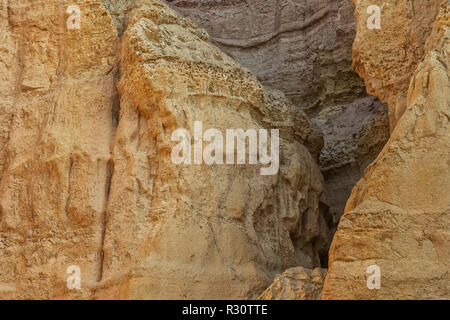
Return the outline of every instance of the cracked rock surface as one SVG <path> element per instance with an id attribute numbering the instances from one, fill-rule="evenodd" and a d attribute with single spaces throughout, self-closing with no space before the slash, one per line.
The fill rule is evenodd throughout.
<path id="1" fill-rule="evenodd" d="M 311 132 L 311 125 L 305 114 L 296 112 L 292 103 L 278 90 L 262 86 L 251 72 L 209 43 L 206 32 L 158 1 L 79 1 L 82 17 L 80 30 L 66 30 L 68 1 L 17 1 L 0 0 L 1 51 L 0 122 L 0 298 L 99 298 L 144 299 L 180 298 L 256 298 L 271 282 L 275 274 L 297 265 L 314 268 L 325 264 L 331 233 L 322 175 L 317 164 L 304 144 Z M 194 121 L 202 121 L 204 130 L 214 128 L 224 132 L 225 128 L 280 129 L 280 171 L 274 176 L 262 176 L 258 165 L 175 165 L 171 160 L 171 134 L 177 127 L 192 130 Z M 66 285 L 68 266 L 81 267 L 81 290 L 69 290 Z"/>
<path id="2" fill-rule="evenodd" d="M 445 1 L 426 8 L 429 12 L 438 12 L 427 40 L 422 41 L 423 33 L 417 41 L 424 43 L 421 61 L 414 61 L 414 67 L 406 64 L 404 60 L 392 65 L 392 75 L 404 68 L 413 69 L 407 93 L 405 111 L 398 120 L 387 145 L 353 190 L 334 238 L 330 253 L 329 269 L 322 294 L 325 299 L 448 299 L 450 295 L 450 192 L 450 124 L 450 4 Z M 360 59 L 371 59 L 364 63 L 371 64 L 383 58 L 378 54 L 398 49 L 394 34 L 391 41 L 378 42 L 368 36 L 364 41 L 361 36 L 358 41 L 371 42 L 372 54 L 360 55 L 358 48 L 368 46 L 364 43 L 356 43 L 357 56 L 355 63 L 360 65 Z M 389 22 L 396 24 L 401 33 L 418 23 L 421 28 L 427 29 L 428 18 L 418 21 L 407 12 L 398 19 L 393 19 Z M 381 286 L 379 290 L 369 290 L 366 284 L 367 266 L 377 265 L 381 272 Z M 383 6 L 386 16 L 391 16 L 398 7 L 391 7 L 386 0 Z M 403 80 L 395 83 L 395 92 L 403 91 L 404 85 Z M 359 25 L 365 23 L 364 15 L 358 10 Z M 363 1 L 358 1 L 357 10 L 364 7 Z M 425 1 L 414 1 L 416 5 L 424 5 Z M 409 1 L 396 1 L 406 6 Z M 367 81 L 374 81 L 369 74 Z M 371 37 L 379 37 L 375 32 Z"/>
<path id="3" fill-rule="evenodd" d="M 105 228 L 105 214 L 108 197 L 108 186 L 111 175 L 111 148 L 116 121 L 114 116 L 117 100 L 114 72 L 118 41 L 116 28 L 112 24 L 108 13 L 98 1 L 79 1 L 85 15 L 82 31 L 67 32 L 66 21 L 68 17 L 62 1 L 11 1 L 1 0 L 0 5 L 1 62 L 0 68 L 0 298 L 63 298 L 69 295 L 66 285 L 68 265 L 79 265 L 82 271 L 83 287 L 70 293 L 75 299 L 90 295 L 88 287 L 101 279 L 103 235 Z"/>
<path id="4" fill-rule="evenodd" d="M 302 110 L 306 112 L 315 129 L 306 145 L 318 161 L 325 180 L 326 193 L 335 225 L 344 212 L 345 204 L 355 183 L 361 178 L 368 164 L 373 161 L 389 138 L 388 108 L 373 97 L 367 96 L 363 80 L 352 70 L 352 46 L 356 31 L 352 0 L 254 0 L 250 1 L 194 0 L 172 0 L 167 2 L 177 11 L 193 20 L 210 34 L 212 42 L 237 61 L 251 70 L 262 83 L 282 91 L 293 103 L 298 111 Z"/>

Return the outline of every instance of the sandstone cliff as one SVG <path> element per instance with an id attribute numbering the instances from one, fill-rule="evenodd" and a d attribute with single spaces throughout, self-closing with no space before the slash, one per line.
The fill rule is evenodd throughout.
<path id="1" fill-rule="evenodd" d="M 320 170 L 304 144 L 312 130 L 308 119 L 279 90 L 262 87 L 253 74 L 208 42 L 208 34 L 158 1 L 110 1 L 86 0 L 77 2 L 82 12 L 81 29 L 67 29 L 68 2 L 55 0 L 18 2 L 2 0 L 0 4 L 0 23 L 2 42 L 1 76 L 0 205 L 0 298 L 255 298 L 272 282 L 274 275 L 296 265 L 312 268 L 326 264 L 330 221 Z M 211 128 L 274 129 L 280 129 L 280 169 L 277 175 L 267 176 L 260 175 L 260 165 L 176 165 L 171 161 L 172 133 L 178 128 L 193 129 L 194 121 L 202 121 L 204 130 Z M 66 285 L 67 268 L 72 265 L 81 267 L 81 290 L 69 290 Z"/>
<path id="2" fill-rule="evenodd" d="M 382 5 L 385 28 L 370 34 L 363 28 L 367 17 L 364 13 L 364 6 L 369 1 L 357 1 L 356 12 L 360 31 L 355 44 L 355 65 L 364 67 L 362 74 L 371 88 L 391 103 L 390 108 L 397 106 L 398 95 L 405 95 L 405 110 L 395 120 L 396 124 L 389 141 L 377 159 L 369 168 L 363 178 L 354 188 L 334 239 L 330 253 L 329 271 L 324 286 L 323 295 L 324 299 L 448 299 L 450 284 L 450 235 L 449 231 L 450 219 L 450 130 L 449 126 L 450 112 L 450 4 L 446 1 L 415 1 L 412 9 L 409 1 L 397 1 L 395 6 L 386 1 Z M 365 272 L 371 264 L 380 267 L 381 282 L 379 289 L 369 290 L 365 280 L 371 275 Z M 405 48 L 405 39 L 387 31 L 400 30 L 400 35 L 408 34 L 411 44 Z M 430 13 L 440 12 L 433 24 Z M 387 53 L 402 52 L 388 59 Z M 385 61 L 384 68 L 379 67 L 379 61 Z M 402 7 L 411 9 L 399 14 Z M 409 83 L 409 90 L 405 92 L 405 83 Z M 379 41 L 382 36 L 390 40 Z M 384 82 L 380 83 L 380 71 Z"/>
<path id="3" fill-rule="evenodd" d="M 320 167 L 325 179 L 325 185 L 330 207 L 336 225 L 345 208 L 345 204 L 355 183 L 362 177 L 364 169 L 376 158 L 389 137 L 389 127 L 386 106 L 372 97 L 367 97 L 363 82 L 352 69 L 352 45 L 355 35 L 354 9 L 351 0 L 326 1 L 308 0 L 254 0 L 250 1 L 234 0 L 225 1 L 213 0 L 172 0 L 167 2 L 175 9 L 193 20 L 208 31 L 211 36 L 211 41 L 236 60 L 251 70 L 262 83 L 281 90 L 294 104 L 298 110 L 305 110 L 317 130 L 313 140 L 306 144 L 313 154 L 320 154 Z"/>
<path id="4" fill-rule="evenodd" d="M 410 1 L 404 0 L 371 2 L 366 0 L 355 1 L 355 16 L 357 24 L 357 32 L 353 47 L 353 62 L 354 68 L 365 81 L 369 93 L 376 96 L 389 106 L 389 119 L 392 131 L 407 106 L 407 93 L 411 77 L 424 56 L 424 45 L 430 35 L 440 4 L 447 0 L 432 0 L 428 1 L 418 0 Z M 381 12 L 381 28 L 377 30 L 372 30 L 367 27 L 367 20 L 369 16 L 366 9 L 373 4 L 379 4 Z"/>
<path id="5" fill-rule="evenodd" d="M 198 22 L 211 36 L 158 0 L 78 0 L 82 26 L 72 29 L 68 23 L 73 15 L 69 0 L 0 0 L 0 291 L 0 299 L 160 299 L 169 298 L 186 299 L 300 299 L 449 298 L 450 153 L 449 0 L 377 1 L 382 11 L 382 29 L 369 31 L 366 27 L 368 0 L 355 1 L 356 27 L 351 3 L 347 0 L 167 1 L 174 9 Z M 188 140 L 193 154 L 202 138 L 193 134 L 199 121 L 203 131 L 225 133 L 226 129 L 279 130 L 279 170 L 273 175 L 261 175 L 262 164 L 175 164 L 172 159 L 173 135 L 180 127 L 192 133 Z M 367 289 L 367 267 L 377 265 L 382 273 L 380 290 Z M 352 65 L 365 80 L 368 91 L 389 105 L 391 138 L 377 158 L 390 133 L 385 104 L 366 94 L 363 83 L 352 70 L 351 46 L 356 30 Z M 329 242 L 352 187 L 375 158 L 351 193 L 328 257 Z M 80 269 L 80 288 L 70 288 L 67 281 L 73 266 Z M 325 268 L 330 267 L 324 284 Z M 212 152 L 223 151 L 223 145 Z"/>
<path id="6" fill-rule="evenodd" d="M 298 264 L 312 267 L 320 265 L 320 255 L 326 256 L 328 237 L 325 210 L 321 208 L 322 182 L 320 172 L 302 142 L 308 136 L 309 124 L 304 116 L 294 118 L 292 106 L 282 100 L 282 94 L 267 90 L 266 95 L 254 76 L 208 42 L 207 34 L 157 1 L 136 2 L 129 14 L 122 44 L 120 92 L 121 98 L 121 115 L 113 150 L 114 169 L 107 215 L 103 272 L 105 285 L 97 290 L 97 298 L 112 295 L 129 298 L 250 298 L 260 293 L 277 272 Z M 275 176 L 261 176 L 259 166 L 184 165 L 179 167 L 170 161 L 171 134 L 178 128 L 192 129 L 196 120 L 202 120 L 205 130 L 213 127 L 223 132 L 227 128 L 279 128 L 281 132 L 280 174 Z"/>
<path id="7" fill-rule="evenodd" d="M 101 253 L 110 169 L 110 153 L 115 123 L 116 93 L 114 71 L 117 48 L 117 33 L 106 10 L 96 1 L 80 1 L 85 17 L 81 30 L 67 31 L 66 22 L 69 16 L 66 12 L 67 5 L 61 1 L 11 1 L 1 0 L 0 7 L 1 60 L 0 65 L 0 133 L 0 298 L 55 298 L 68 294 L 65 279 L 67 266 L 77 264 L 81 267 L 85 284 L 95 283 L 101 276 Z M 74 291 L 73 297 L 86 296 L 85 285 L 82 290 Z"/>

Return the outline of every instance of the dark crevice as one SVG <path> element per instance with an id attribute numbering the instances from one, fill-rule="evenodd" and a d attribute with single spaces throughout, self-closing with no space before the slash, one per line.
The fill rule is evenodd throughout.
<path id="1" fill-rule="evenodd" d="M 70 219 L 69 212 L 69 208 L 71 197 L 71 177 L 73 166 L 73 159 L 71 156 L 69 160 L 68 177 L 68 193 L 66 201 L 65 210 L 66 218 L 69 219 Z"/>
<path id="2" fill-rule="evenodd" d="M 111 112 L 112 118 L 112 125 L 114 129 L 118 127 L 120 116 L 120 97 L 117 91 L 113 98 L 112 108 Z M 116 84 L 115 87 L 117 88 Z"/>
<path id="3" fill-rule="evenodd" d="M 98 255 L 99 255 L 99 269 L 97 281 L 99 282 L 103 279 L 104 264 L 104 260 L 105 254 L 104 250 L 106 230 L 107 214 L 109 198 L 111 190 L 111 186 L 112 178 L 114 170 L 114 165 L 113 160 L 110 159 L 106 165 L 106 172 L 105 195 L 105 206 L 102 217 L 101 224 L 102 229 L 101 232 L 101 236 L 100 243 L 101 243 Z"/>

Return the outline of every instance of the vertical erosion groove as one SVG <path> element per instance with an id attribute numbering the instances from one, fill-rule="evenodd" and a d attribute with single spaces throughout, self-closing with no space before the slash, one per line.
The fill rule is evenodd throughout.
<path id="1" fill-rule="evenodd" d="M 114 169 L 114 165 L 113 160 L 110 159 L 106 165 L 106 173 L 105 196 L 105 204 L 101 222 L 101 243 L 98 254 L 99 258 L 99 268 L 97 280 L 99 283 L 103 277 L 104 259 L 105 255 L 104 250 L 104 245 L 106 229 L 107 215 L 109 197 L 111 189 L 111 182 Z"/>

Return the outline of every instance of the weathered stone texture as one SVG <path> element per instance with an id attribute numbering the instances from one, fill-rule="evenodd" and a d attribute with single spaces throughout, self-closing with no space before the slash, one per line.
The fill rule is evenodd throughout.
<path id="1" fill-rule="evenodd" d="M 424 45 L 430 35 L 440 4 L 449 0 L 400 0 L 388 1 L 354 0 L 357 32 L 353 47 L 353 65 L 355 70 L 365 81 L 368 93 L 373 94 L 389 106 L 389 116 L 391 131 L 395 128 L 396 123 L 405 110 L 407 103 L 407 93 L 411 78 L 418 65 L 424 56 Z M 367 26 L 367 21 L 370 15 L 366 12 L 369 5 L 378 5 L 381 10 L 381 29 L 370 30 Z"/>
<path id="2" fill-rule="evenodd" d="M 389 125 L 386 106 L 368 97 L 363 82 L 352 69 L 352 45 L 355 35 L 354 9 L 351 0 L 330 1 L 304 0 L 200 1 L 196 0 L 173 0 L 168 2 L 172 7 L 193 20 L 211 34 L 211 41 L 216 44 L 225 52 L 252 71 L 262 83 L 281 90 L 294 103 L 298 110 L 304 110 L 313 122 L 313 131 L 306 145 L 314 156 L 321 153 L 319 163 L 324 176 L 329 204 L 336 221 L 341 216 L 352 187 L 361 177 L 366 166 L 376 158 L 389 136 Z M 358 114 L 355 118 L 353 112 Z"/>
<path id="3" fill-rule="evenodd" d="M 363 178 L 354 188 L 332 244 L 328 274 L 324 285 L 323 298 L 331 299 L 450 299 L 450 234 L 449 230 L 450 222 L 450 129 L 449 125 L 450 113 L 450 6 L 447 2 L 442 5 L 429 6 L 429 12 L 440 11 L 425 46 L 423 57 L 420 62 L 414 61 L 415 68 L 407 94 L 405 111 L 398 121 L 389 141 L 377 159 L 369 168 Z M 366 285 L 366 267 L 377 264 L 381 270 L 381 289 L 369 290 Z M 391 46 L 396 47 L 396 34 L 389 34 L 389 41 L 371 43 L 371 52 L 384 52 Z M 400 34 L 417 20 L 411 16 L 406 15 L 406 19 L 394 19 Z M 391 64 L 392 74 L 405 67 L 403 60 L 398 64 Z M 392 15 L 390 8 L 396 12 L 395 7 L 384 6 L 387 18 Z M 376 54 L 370 54 L 374 62 L 382 59 Z M 396 91 L 404 85 L 398 82 Z M 428 18 L 421 21 L 427 24 Z M 359 13 L 360 20 L 365 17 Z"/>
<path id="4" fill-rule="evenodd" d="M 117 47 L 117 33 L 106 10 L 96 1 L 83 0 L 78 2 L 86 17 L 80 30 L 67 30 L 66 26 L 68 2 L 55 0 L 11 1 L 1 0 L 0 5 L 0 33 L 1 37 L 0 86 L 0 298 L 29 298 L 87 297 L 92 293 L 87 287 L 97 282 L 100 276 L 102 239 L 109 175 L 108 166 L 114 129 L 113 110 L 116 102 L 114 70 Z M 69 293 L 66 287 L 66 268 L 74 263 L 83 269 L 83 289 Z"/>
<path id="5" fill-rule="evenodd" d="M 157 1 L 137 3 L 128 16 L 128 24 L 122 40 L 121 75 L 119 86 L 121 97 L 121 115 L 114 146 L 114 170 L 108 207 L 103 275 L 106 288 L 97 290 L 97 298 L 112 294 L 127 298 L 252 298 L 266 288 L 276 273 L 294 265 L 320 266 L 320 256 L 326 256 L 328 241 L 328 228 L 321 202 L 323 187 L 320 171 L 307 150 L 301 143 L 309 135 L 309 123 L 305 116 L 295 114 L 282 93 L 267 89 L 265 95 L 262 87 L 251 73 L 209 43 L 207 34 Z M 203 121 L 203 130 L 215 128 L 222 132 L 227 128 L 279 128 L 281 132 L 281 166 L 279 176 L 260 176 L 260 166 L 200 165 L 176 165 L 171 162 L 171 133 L 178 128 L 187 128 L 192 133 L 194 121 Z"/>
<path id="6" fill-rule="evenodd" d="M 255 298 L 272 282 L 274 275 L 296 265 L 313 268 L 325 263 L 330 239 L 326 199 L 323 194 L 323 179 L 315 161 L 303 144 L 311 133 L 310 122 L 303 113 L 298 113 L 282 92 L 262 86 L 251 73 L 210 43 L 205 32 L 158 1 L 111 1 L 86 0 L 78 3 L 82 11 L 81 30 L 66 30 L 68 2 L 32 0 L 21 8 L 16 2 L 1 0 L 0 18 L 2 56 L 0 66 L 1 85 L 0 164 L 0 298 L 159 298 Z M 192 130 L 194 121 L 203 121 L 203 129 L 216 128 L 224 133 L 226 128 L 280 129 L 280 172 L 272 176 L 262 176 L 257 165 L 176 165 L 171 162 L 172 131 L 182 127 Z M 74 264 L 81 268 L 82 289 L 69 291 L 66 286 L 66 268 Z"/>
<path id="7" fill-rule="evenodd" d="M 168 2 L 176 9 L 193 20 L 208 31 L 212 38 L 212 42 L 216 44 L 225 52 L 252 71 L 262 83 L 283 91 L 291 101 L 310 115 L 315 115 L 326 106 L 341 105 L 352 101 L 357 97 L 365 96 L 364 86 L 360 78 L 352 71 L 351 58 L 351 49 L 354 36 L 354 24 L 351 1 L 344 0 L 336 1 L 326 1 L 308 0 L 304 1 L 288 0 L 222 1 L 199 1 L 195 0 L 183 1 L 174 0 Z"/>
<path id="8" fill-rule="evenodd" d="M 313 270 L 300 267 L 295 267 L 287 270 L 280 275 L 277 275 L 272 285 L 264 291 L 264 293 L 258 298 L 262 300 L 320 300 L 321 298 L 323 284 L 327 269 L 317 268 Z"/>

